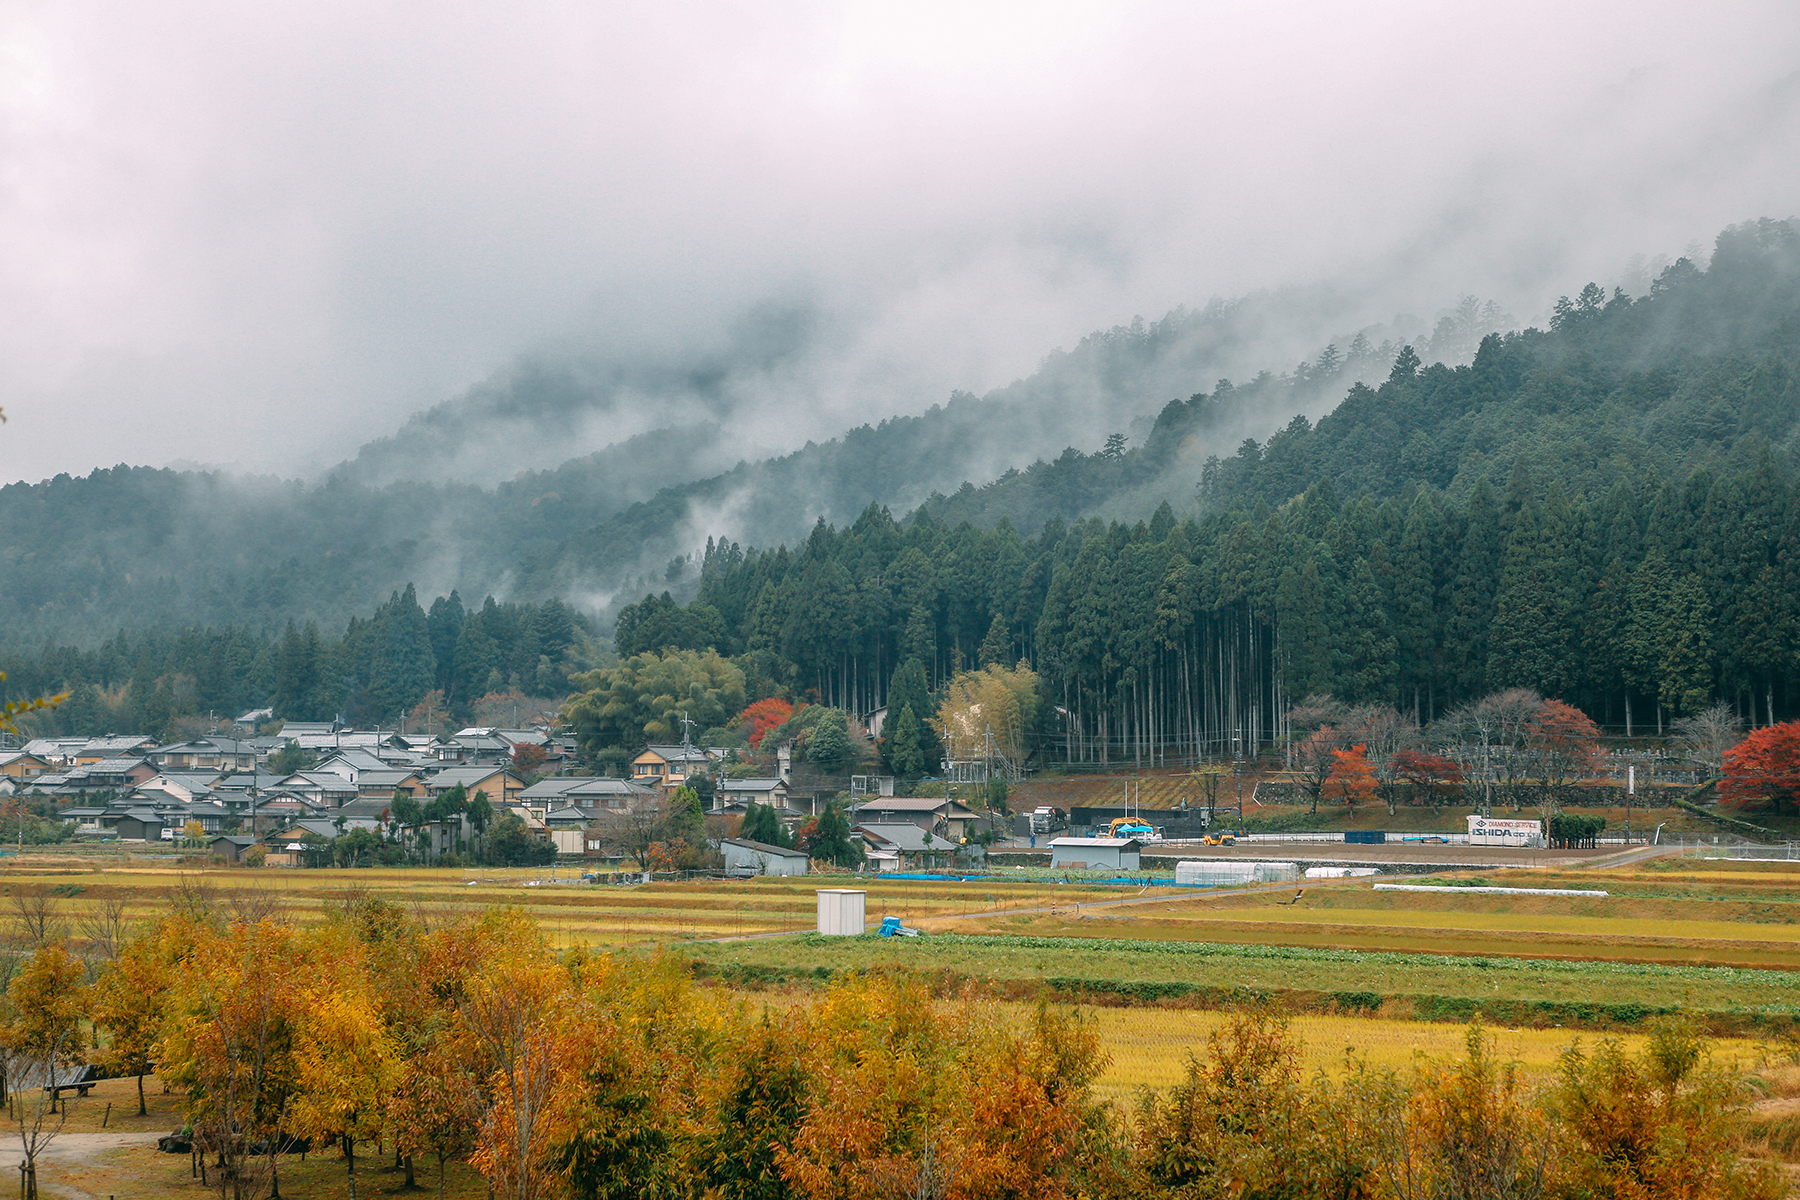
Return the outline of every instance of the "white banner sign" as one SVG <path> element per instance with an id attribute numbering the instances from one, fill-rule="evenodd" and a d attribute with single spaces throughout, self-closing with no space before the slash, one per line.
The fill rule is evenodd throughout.
<path id="1" fill-rule="evenodd" d="M 1509 820 L 1469 815 L 1467 819 L 1470 845 L 1490 845 L 1522 847 L 1540 844 L 1542 833 L 1542 822 L 1534 820 Z"/>

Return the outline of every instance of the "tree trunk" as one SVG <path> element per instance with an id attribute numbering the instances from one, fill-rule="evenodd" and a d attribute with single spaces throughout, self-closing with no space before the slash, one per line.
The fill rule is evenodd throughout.
<path id="1" fill-rule="evenodd" d="M 137 1115 L 142 1116 L 147 1115 L 147 1109 L 143 1084 L 143 1076 L 140 1072 L 137 1077 L 137 1089 L 140 1107 Z"/>
<path id="2" fill-rule="evenodd" d="M 409 1154 L 404 1157 L 404 1188 L 411 1190 L 416 1188 L 416 1184 L 412 1156 Z"/>

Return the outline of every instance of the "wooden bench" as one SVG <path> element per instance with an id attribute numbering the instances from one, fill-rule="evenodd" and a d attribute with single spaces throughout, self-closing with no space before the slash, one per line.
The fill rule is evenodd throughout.
<path id="1" fill-rule="evenodd" d="M 79 1097 L 87 1097 L 92 1086 L 99 1080 L 98 1068 L 92 1064 L 85 1064 L 72 1070 L 71 1078 L 66 1082 L 43 1085 L 43 1090 L 52 1093 L 53 1098 L 59 1098 L 64 1092 L 75 1091 Z"/>

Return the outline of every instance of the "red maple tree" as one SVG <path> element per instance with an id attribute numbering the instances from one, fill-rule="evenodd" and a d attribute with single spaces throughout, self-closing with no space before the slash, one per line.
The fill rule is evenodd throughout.
<path id="1" fill-rule="evenodd" d="M 786 723 L 793 715 L 796 707 L 789 701 L 769 696 L 750 705 L 736 718 L 736 723 L 749 723 L 750 728 L 746 738 L 751 748 L 760 749 L 764 735 L 771 729 Z"/>
<path id="2" fill-rule="evenodd" d="M 1768 807 L 1778 812 L 1800 806 L 1800 720 L 1763 727 L 1753 732 L 1725 755 L 1723 777 L 1720 787 L 1721 797 L 1727 803 L 1739 808 Z"/>

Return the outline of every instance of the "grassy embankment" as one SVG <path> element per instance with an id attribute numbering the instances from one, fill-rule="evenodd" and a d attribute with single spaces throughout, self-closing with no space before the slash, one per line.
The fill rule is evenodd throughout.
<path id="1" fill-rule="evenodd" d="M 1464 832 L 1468 805 L 1399 805 L 1392 814 L 1379 799 L 1352 806 L 1322 803 L 1314 813 L 1310 804 L 1256 803 L 1254 784 L 1288 782 L 1284 772 L 1258 771 L 1242 780 L 1243 815 L 1255 828 L 1323 830 L 1368 829 L 1423 833 Z M 1015 786 L 1008 802 L 1017 812 L 1047 804 L 1069 811 L 1076 807 L 1117 806 L 1127 801 L 1151 810 L 1205 806 L 1203 785 L 1186 771 L 1146 772 L 1127 781 L 1116 776 L 1039 776 Z M 1607 834 L 1648 833 L 1662 825 L 1664 836 L 1692 838 L 1720 833 L 1720 826 L 1697 814 L 1674 804 L 1692 791 L 1687 785 L 1642 785 L 1644 803 L 1627 808 L 1619 804 L 1582 805 L 1581 814 L 1605 817 Z M 1748 814 L 1755 823 L 1800 837 L 1800 816 Z M 1238 803 L 1238 780 L 1230 775 L 1219 778 L 1215 802 L 1228 808 Z M 1535 807 L 1518 810 L 1496 808 L 1494 816 L 1537 819 Z M 1724 816 L 1746 816 L 1731 810 L 1719 810 Z M 1236 817 L 1227 811 L 1219 819 L 1234 822 Z"/>

